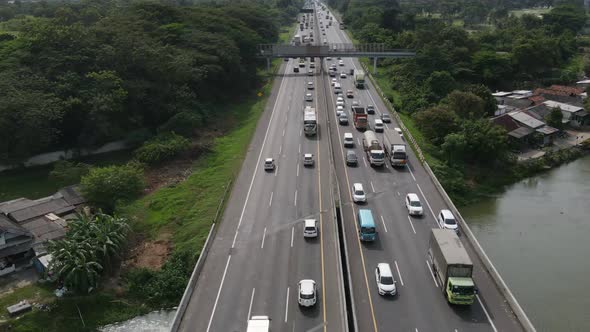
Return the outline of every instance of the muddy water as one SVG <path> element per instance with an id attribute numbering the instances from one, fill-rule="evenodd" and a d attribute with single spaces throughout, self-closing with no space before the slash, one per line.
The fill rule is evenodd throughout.
<path id="1" fill-rule="evenodd" d="M 520 182 L 510 187 L 497 197 L 460 210 L 487 253 L 539 331 L 590 331 L 590 290 L 588 286 L 590 279 L 590 155 L 549 172 Z"/>

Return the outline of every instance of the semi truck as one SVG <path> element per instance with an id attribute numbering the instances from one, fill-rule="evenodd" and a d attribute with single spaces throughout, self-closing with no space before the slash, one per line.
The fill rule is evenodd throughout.
<path id="1" fill-rule="evenodd" d="M 302 43 L 302 36 L 298 34 L 296 34 L 293 38 L 293 45 L 298 46 L 300 46 Z"/>
<path id="2" fill-rule="evenodd" d="M 402 167 L 407 164 L 408 156 L 406 150 L 406 145 L 401 136 L 394 130 L 385 127 L 384 132 L 384 145 L 386 155 L 390 162 L 393 167 Z"/>
<path id="3" fill-rule="evenodd" d="M 433 273 L 441 285 L 442 291 L 448 302 L 452 304 L 467 305 L 473 304 L 475 297 L 477 291 L 472 277 L 473 265 L 463 245 L 454 231 L 447 229 L 432 229 L 429 244 L 428 255 Z"/>
<path id="4" fill-rule="evenodd" d="M 247 329 L 246 332 L 269 332 L 270 330 L 270 318 L 267 316 L 252 316 L 248 321 Z"/>
<path id="5" fill-rule="evenodd" d="M 385 162 L 385 154 L 381 145 L 381 144 L 377 138 L 375 132 L 371 131 L 372 130 L 368 130 L 364 132 L 363 141 L 363 148 L 366 154 L 371 166 L 383 166 Z"/>
<path id="6" fill-rule="evenodd" d="M 304 132 L 306 136 L 312 136 L 317 134 L 318 125 L 317 120 L 317 114 L 315 108 L 309 106 L 305 106 L 304 111 L 303 122 Z"/>
<path id="7" fill-rule="evenodd" d="M 367 129 L 368 119 L 368 115 L 364 107 L 356 105 L 351 106 L 351 108 L 353 116 L 353 122 L 356 129 L 361 130 L 365 130 Z"/>
<path id="8" fill-rule="evenodd" d="M 364 89 L 365 85 L 365 74 L 364 70 L 356 69 L 354 71 L 354 83 L 357 89 Z"/>

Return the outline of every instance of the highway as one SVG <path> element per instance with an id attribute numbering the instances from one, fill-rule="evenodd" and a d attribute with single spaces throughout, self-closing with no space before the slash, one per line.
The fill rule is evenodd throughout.
<path id="1" fill-rule="evenodd" d="M 319 75 L 308 76 L 309 61 L 300 73 L 293 73 L 293 67 L 299 65 L 292 59 L 281 64 L 267 106 L 255 132 L 243 165 L 235 183 L 214 240 L 179 327 L 179 331 L 218 331 L 222 332 L 245 331 L 249 317 L 256 315 L 270 316 L 272 331 L 344 331 L 346 322 L 342 276 L 333 205 L 334 199 L 330 190 L 330 159 L 327 135 L 327 119 L 325 95 L 306 88 L 307 82 L 313 81 L 316 87 L 321 84 Z M 298 283 L 302 279 L 313 279 L 317 282 L 318 298 L 317 304 L 310 308 L 300 308 L 297 301 Z M 319 134 L 307 137 L 303 133 L 303 105 L 315 106 L 319 116 Z M 309 240 L 303 237 L 303 219 L 316 218 L 320 229 L 318 238 Z M 302 161 L 303 153 L 313 153 L 315 160 L 315 167 L 304 167 Z M 273 172 L 265 171 L 263 165 L 265 158 L 275 158 L 276 168 Z M 307 91 L 314 94 L 314 102 L 304 102 L 304 95 Z"/>
<path id="2" fill-rule="evenodd" d="M 410 160 L 408 167 L 394 170 L 387 162 L 384 168 L 373 168 L 369 166 L 362 149 L 362 133 L 356 130 L 352 124 L 345 126 L 337 125 L 335 110 L 335 93 L 329 93 L 329 122 L 333 124 L 332 139 L 334 145 L 336 173 L 339 182 L 343 204 L 342 213 L 348 247 L 350 268 L 359 331 L 518 331 L 522 330 L 489 275 L 482 270 L 482 265 L 473 249 L 463 240 L 474 263 L 474 279 L 479 290 L 478 300 L 471 306 L 452 306 L 447 303 L 427 263 L 427 252 L 430 229 L 439 227 L 434 216 L 442 209 L 448 208 L 416 156 L 409 148 Z M 351 191 L 352 183 L 361 182 L 368 194 L 368 203 L 362 206 L 372 210 L 378 232 L 377 240 L 372 243 L 359 242 L 355 216 L 359 207 L 352 202 Z M 368 78 L 367 88 L 362 90 L 353 87 L 353 76 L 342 79 L 338 78 L 343 90 L 354 90 L 354 99 L 345 98 L 348 115 L 351 120 L 350 104 L 355 100 L 365 107 L 370 104 L 375 106 L 377 114 L 368 116 L 370 125 L 383 112 L 388 111 Z M 374 274 L 376 266 L 381 262 L 389 263 L 397 280 L 398 294 L 394 297 L 383 297 L 378 294 Z M 345 150 L 342 143 L 343 132 L 353 133 L 355 140 L 355 150 L 358 156 L 363 158 L 358 167 L 347 167 L 344 162 Z M 409 217 L 404 202 L 406 193 L 416 193 L 424 206 L 425 213 L 422 218 Z M 326 29 L 327 43 L 350 43 L 350 39 L 336 24 Z M 358 59 L 343 59 L 346 66 L 337 68 L 348 73 L 350 68 L 361 69 Z M 323 62 L 326 68 L 332 63 L 337 63 L 337 59 Z M 392 123 L 386 124 L 389 129 L 397 126 L 392 116 Z M 330 84 L 326 80 L 325 85 L 332 91 Z M 382 134 L 377 133 L 378 138 L 382 141 Z"/>

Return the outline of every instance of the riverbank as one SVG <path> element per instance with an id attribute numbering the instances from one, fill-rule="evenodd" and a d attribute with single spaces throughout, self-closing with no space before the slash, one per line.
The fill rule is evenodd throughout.
<path id="1" fill-rule="evenodd" d="M 146 171 L 149 185 L 151 176 L 160 176 L 176 163 L 187 167 L 184 178 L 163 182 L 150 189 L 148 194 L 129 204 L 117 208 L 118 214 L 129 218 L 132 228 L 131 247 L 120 271 L 116 271 L 101 283 L 101 287 L 88 296 L 68 296 L 57 299 L 53 293 L 54 285 L 38 283 L 15 289 L 0 295 L 0 306 L 5 307 L 25 299 L 32 303 L 47 305 L 16 319 L 10 318 L 6 315 L 0 316 L 2 327 L 14 331 L 94 331 L 101 326 L 125 320 L 158 309 L 177 305 L 213 220 L 221 198 L 226 194 L 228 182 L 239 170 L 259 118 L 263 111 L 272 85 L 274 73 L 283 60 L 274 60 L 270 73 L 260 69 L 259 75 L 265 78 L 262 85 L 238 104 L 224 105 L 218 109 L 224 116 L 224 120 L 208 145 L 207 151 L 194 160 L 175 160 Z M 50 168 L 34 171 L 40 174 L 36 180 L 43 178 L 43 186 L 25 190 L 17 185 L 3 189 L 5 197 L 35 196 L 52 190 L 55 185 L 49 177 Z M 280 38 L 288 38 L 291 32 L 284 28 Z M 4 178 L 0 174 L 0 182 L 13 183 L 10 177 Z M 29 173 L 25 172 L 20 178 L 26 179 Z"/>

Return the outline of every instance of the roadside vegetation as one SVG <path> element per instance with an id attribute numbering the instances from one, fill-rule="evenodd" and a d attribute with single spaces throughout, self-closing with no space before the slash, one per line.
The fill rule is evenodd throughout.
<path id="1" fill-rule="evenodd" d="M 1 147 L 0 163 L 17 163 L 34 153 L 56 149 L 94 146 L 116 139 L 126 139 L 134 150 L 115 162 L 97 164 L 83 160 L 62 161 L 46 167 L 10 171 L 26 183 L 34 173 L 42 184 L 31 183 L 30 189 L 23 189 L 12 179 L 0 174 L 0 182 L 13 185 L 0 194 L 7 198 L 26 197 L 35 198 L 52 193 L 64 185 L 80 183 L 80 188 L 95 214 L 81 215 L 73 224 L 85 227 L 73 227 L 64 240 L 55 242 L 51 247 L 57 258 L 51 267 L 58 285 L 66 285 L 70 291 L 64 298 L 54 298 L 55 283 L 29 285 L 0 298 L 0 302 L 13 304 L 25 298 L 48 306 L 3 324 L 13 331 L 94 331 L 97 327 L 162 308 L 169 308 L 178 304 L 223 197 L 229 192 L 232 180 L 239 170 L 272 85 L 272 74 L 282 60 L 274 60 L 271 74 L 265 71 L 265 63 L 254 58 L 255 44 L 280 40 L 287 43 L 293 30 L 292 19 L 303 3 L 282 1 L 284 7 L 243 3 L 237 4 L 177 6 L 155 2 L 76 4 L 24 4 L 20 8 L 0 6 L 0 14 L 10 9 L 14 16 L 0 16 L 0 53 L 10 56 L 0 60 L 0 68 L 9 70 L 9 63 L 35 73 L 46 81 L 41 92 L 56 102 L 59 116 L 44 129 L 55 134 L 49 142 L 5 149 L 8 145 Z M 51 57 L 46 64 L 25 63 L 18 55 L 25 54 L 33 59 L 29 41 L 33 38 L 44 38 L 34 56 Z M 0 123 L 7 125 L 24 121 L 29 114 L 11 114 L 0 111 Z M 15 97 L 4 91 L 0 93 L 0 105 L 13 103 Z M 68 37 L 79 43 L 77 47 L 64 44 Z M 13 84 L 16 77 L 6 78 L 3 87 Z M 154 265 L 150 256 L 159 253 L 159 262 Z M 74 61 L 76 66 L 63 66 L 62 61 Z M 76 93 L 74 85 L 90 90 Z M 22 89 L 41 89 L 21 83 Z M 27 128 L 27 135 L 40 128 Z M 105 229 L 107 223 L 118 227 Z"/>
<path id="2" fill-rule="evenodd" d="M 418 140 L 427 160 L 447 191 L 459 206 L 476 200 L 542 168 L 518 165 L 504 130 L 492 124 L 488 119 L 496 109 L 496 102 L 490 92 L 494 90 L 528 89 L 553 84 L 567 84 L 590 73 L 590 58 L 577 49 L 589 46 L 587 37 L 577 35 L 583 30 L 587 18 L 581 2 L 564 1 L 547 10 L 542 17 L 530 14 L 510 15 L 510 11 L 522 9 L 526 6 L 547 6 L 544 1 L 529 1 L 525 4 L 515 1 L 508 1 L 501 4 L 470 0 L 450 1 L 426 1 L 419 4 L 391 1 L 330 0 L 329 4 L 340 11 L 351 34 L 361 43 L 383 43 L 390 48 L 416 49 L 417 57 L 408 59 L 380 59 L 376 79 L 387 97 L 394 105 L 414 137 Z M 558 124 L 558 118 L 546 120 Z M 455 24 L 460 19 L 464 24 Z M 548 160 L 545 165 L 554 164 Z"/>

